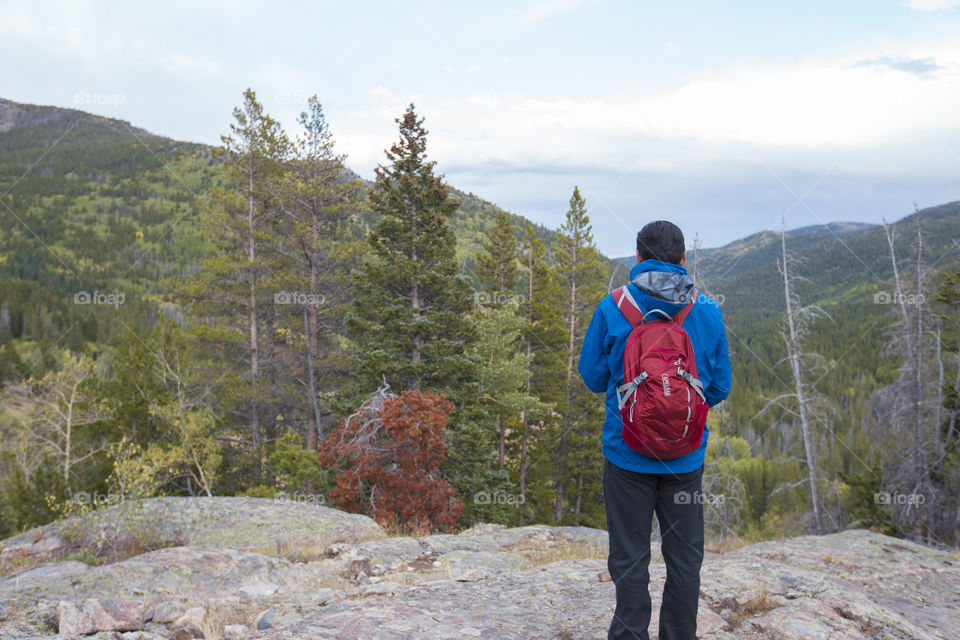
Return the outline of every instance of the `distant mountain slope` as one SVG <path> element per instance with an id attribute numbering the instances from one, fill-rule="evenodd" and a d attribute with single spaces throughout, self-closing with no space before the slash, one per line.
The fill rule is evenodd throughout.
<path id="1" fill-rule="evenodd" d="M 35 134 L 45 131 L 55 131 L 55 125 L 65 121 L 69 123 L 82 125 L 78 131 L 96 131 L 101 134 L 109 132 L 126 134 L 131 131 L 141 136 L 152 136 L 145 130 L 133 127 L 126 121 L 100 116 L 73 109 L 17 103 L 0 97 L 0 132 L 8 132 L 17 129 L 33 129 Z M 42 134 L 37 136 L 37 142 L 43 142 Z"/>
<path id="2" fill-rule="evenodd" d="M 206 145 L 172 140 L 132 126 L 127 122 L 70 109 L 22 104 L 0 99 L 0 193 L 8 192 L 0 209 L 0 275 L 37 282 L 63 296 L 82 286 L 133 286 L 139 277 L 153 278 L 161 271 L 175 267 L 186 268 L 204 248 L 195 228 L 198 201 L 219 179 L 219 169 Z M 458 241 L 458 253 L 468 272 L 472 272 L 472 257 L 480 248 L 484 231 L 491 226 L 499 208 L 476 195 L 452 189 L 463 202 L 450 222 Z M 509 215 L 519 230 L 531 223 L 549 247 L 556 233 L 514 214 Z"/>
<path id="3" fill-rule="evenodd" d="M 780 237 L 777 231 L 760 231 L 720 247 L 702 248 L 696 252 L 697 265 L 700 276 L 708 280 L 717 280 L 726 276 L 746 271 L 762 265 L 775 262 L 780 250 Z M 786 231 L 792 250 L 801 250 L 829 239 L 851 237 L 878 227 L 874 224 L 854 222 L 836 222 L 827 224 L 803 227 Z M 616 259 L 630 267 L 636 262 L 635 256 L 627 256 Z M 693 251 L 689 251 L 688 260 L 692 268 L 694 258 Z"/>
<path id="4" fill-rule="evenodd" d="M 889 291 L 892 269 L 888 245 L 883 229 L 875 224 L 857 228 L 837 231 L 827 230 L 787 236 L 787 249 L 802 259 L 797 275 L 806 279 L 797 283 L 797 289 L 805 303 L 830 305 L 867 303 L 873 306 L 874 293 Z M 735 314 L 749 311 L 751 315 L 782 311 L 782 277 L 777 270 L 780 248 L 780 235 L 771 231 L 753 235 L 749 246 L 726 255 L 719 252 L 703 257 L 698 270 L 706 288 L 711 291 L 722 292 L 727 299 L 730 311 Z M 960 201 L 926 209 L 907 216 L 895 223 L 897 253 L 902 266 L 914 260 L 913 248 L 918 220 L 924 236 L 924 262 L 936 269 L 954 265 L 958 254 L 952 240 L 960 236 Z"/>
<path id="5" fill-rule="evenodd" d="M 897 319 L 889 302 L 893 288 L 889 247 L 881 225 L 842 222 L 798 228 L 787 232 L 787 249 L 797 257 L 795 289 L 803 305 L 817 305 L 830 315 L 811 324 L 807 348 L 824 356 L 826 366 L 812 375 L 817 387 L 826 393 L 836 407 L 857 407 L 859 412 L 849 411 L 830 417 L 839 432 L 862 422 L 865 403 L 849 400 L 869 396 L 896 377 L 900 358 L 890 350 L 891 330 Z M 785 351 L 782 335 L 785 307 L 782 276 L 778 270 L 781 249 L 779 232 L 763 231 L 720 247 L 700 250 L 695 257 L 688 251 L 688 271 L 696 270 L 702 287 L 722 304 L 734 369 L 734 385 L 727 409 L 740 426 L 752 420 L 767 398 L 789 391 L 789 373 L 783 366 Z M 937 287 L 936 271 L 957 267 L 960 248 L 955 242 L 960 236 L 960 201 L 924 209 L 906 216 L 894 224 L 899 265 L 907 279 L 915 264 L 916 225 L 919 220 L 924 240 L 923 262 L 935 271 L 928 284 Z M 636 257 L 617 258 L 624 266 L 635 264 Z M 774 448 L 777 438 L 766 437 L 764 443 Z"/>
<path id="6" fill-rule="evenodd" d="M 837 413 L 830 418 L 834 430 L 841 433 L 864 423 L 867 403 L 860 401 L 896 379 L 901 357 L 890 348 L 897 316 L 892 305 L 893 275 L 888 243 L 882 227 L 874 227 L 787 237 L 787 248 L 797 257 L 795 289 L 803 305 L 817 305 L 830 315 L 811 324 L 806 348 L 824 356 L 824 368 L 810 373 L 818 389 L 829 397 Z M 788 389 L 789 374 L 782 365 L 785 352 L 782 336 L 785 308 L 782 275 L 778 272 L 776 234 L 772 234 L 733 266 L 719 262 L 702 270 L 703 287 L 722 300 L 731 348 L 741 366 L 735 368 L 734 394 L 731 409 L 748 418 L 762 406 L 761 393 L 769 398 Z M 916 234 L 918 221 L 924 238 L 923 263 L 934 271 L 928 278 L 927 301 L 932 307 L 938 281 L 936 271 L 957 267 L 960 250 L 953 241 L 960 236 L 960 202 L 954 202 L 913 213 L 895 223 L 895 244 L 899 267 L 910 292 L 914 281 Z"/>

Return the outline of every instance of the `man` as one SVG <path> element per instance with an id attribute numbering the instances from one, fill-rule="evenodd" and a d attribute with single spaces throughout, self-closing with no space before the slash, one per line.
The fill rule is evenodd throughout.
<path id="1" fill-rule="evenodd" d="M 659 640 L 695 640 L 704 534 L 701 482 L 709 429 L 705 428 L 699 449 L 677 458 L 662 461 L 634 451 L 624 441 L 616 388 L 623 383 L 623 354 L 632 327 L 609 294 L 598 305 L 585 336 L 579 361 L 579 370 L 586 385 L 594 392 L 606 392 L 606 419 L 603 426 L 603 451 L 606 459 L 603 480 L 609 539 L 608 569 L 616 588 L 616 607 L 607 640 L 649 640 L 648 630 L 651 614 L 651 601 L 648 589 L 652 514 L 656 512 L 661 532 L 661 546 L 667 572 L 659 621 Z M 686 258 L 684 237 L 679 227 L 668 221 L 655 221 L 644 226 L 637 235 L 637 264 L 631 269 L 628 289 L 644 314 L 656 309 L 672 316 L 682 308 L 694 285 L 684 266 Z M 717 303 L 700 291 L 681 327 L 690 335 L 699 378 L 707 404 L 711 407 L 727 397 L 731 383 L 731 371 L 721 311 Z"/>

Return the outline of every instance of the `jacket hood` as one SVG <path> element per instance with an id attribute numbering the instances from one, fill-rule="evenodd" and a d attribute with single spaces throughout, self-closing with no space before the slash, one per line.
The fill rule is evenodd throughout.
<path id="1" fill-rule="evenodd" d="M 630 274 L 631 282 L 640 292 L 637 302 L 647 310 L 658 309 L 672 316 L 681 309 L 691 295 L 694 288 L 693 278 L 687 274 L 683 266 L 651 259 L 637 263 L 631 269 Z"/>

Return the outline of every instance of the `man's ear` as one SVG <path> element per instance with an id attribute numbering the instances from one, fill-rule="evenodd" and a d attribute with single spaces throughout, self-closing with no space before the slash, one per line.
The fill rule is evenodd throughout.
<path id="1" fill-rule="evenodd" d="M 686 253 L 685 251 L 679 263 L 680 266 L 683 266 L 685 264 L 686 260 Z"/>
<path id="2" fill-rule="evenodd" d="M 642 262 L 642 259 L 639 250 L 636 251 L 637 263 Z"/>

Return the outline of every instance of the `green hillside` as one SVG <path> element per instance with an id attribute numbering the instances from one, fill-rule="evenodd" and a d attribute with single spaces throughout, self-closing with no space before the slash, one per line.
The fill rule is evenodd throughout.
<path id="1" fill-rule="evenodd" d="M 827 359 L 828 367 L 819 385 L 845 407 L 855 397 L 868 397 L 895 378 L 900 363 L 890 352 L 891 327 L 897 319 L 891 300 L 893 271 L 884 229 L 875 226 L 844 231 L 824 231 L 788 237 L 788 248 L 799 256 L 797 292 L 803 304 L 820 306 L 832 319 L 821 319 L 812 325 L 808 345 Z M 779 238 L 770 233 L 755 236 L 757 245 L 743 261 L 747 269 L 717 251 L 705 261 L 701 272 L 704 285 L 710 292 L 723 297 L 732 347 L 743 366 L 736 370 L 735 391 L 737 400 L 730 406 L 751 410 L 760 408 L 752 398 L 759 389 L 781 390 L 788 379 L 786 368 L 775 369 L 778 375 L 754 362 L 758 354 L 763 363 L 776 363 L 786 355 L 780 335 L 785 308 L 782 277 L 777 269 Z M 960 201 L 916 212 L 896 222 L 896 249 L 901 268 L 914 262 L 915 225 L 919 219 L 924 239 L 923 262 L 935 270 L 956 269 L 958 252 L 953 240 L 960 236 Z M 835 420 L 850 429 L 864 416 L 857 411 L 840 413 Z"/>
<path id="2" fill-rule="evenodd" d="M 208 146 L 157 136 L 123 121 L 70 109 L 22 104 L 0 98 L 0 193 L 5 194 L 0 207 L 0 293 L 10 318 L 6 329 L 30 355 L 34 345 L 48 345 L 61 340 L 61 347 L 78 348 L 85 343 L 114 343 L 123 333 L 124 325 L 142 328 L 153 324 L 162 295 L 157 286 L 162 276 L 189 269 L 209 251 L 197 228 L 197 214 L 210 188 L 220 183 L 221 171 Z M 499 208 L 474 194 L 453 190 L 463 202 L 450 221 L 458 242 L 458 257 L 466 273 L 473 275 L 473 255 L 479 250 L 484 231 L 490 227 Z M 78 309 L 72 298 L 77 292 L 123 293 L 122 312 L 95 305 Z M 550 247 L 556 232 L 535 224 L 536 234 Z M 508 214 L 518 231 L 531 222 L 518 215 Z M 377 221 L 365 210 L 361 220 L 371 226 Z"/>

